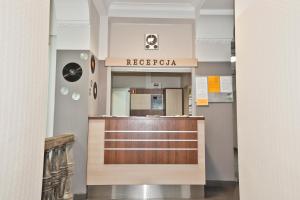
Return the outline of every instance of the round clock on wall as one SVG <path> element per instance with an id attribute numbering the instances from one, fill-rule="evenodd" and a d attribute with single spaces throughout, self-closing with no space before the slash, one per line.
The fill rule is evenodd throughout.
<path id="1" fill-rule="evenodd" d="M 70 82 L 74 82 L 78 81 L 81 77 L 83 72 L 81 66 L 79 64 L 75 63 L 68 63 L 68 64 L 64 66 L 62 72 L 64 79 Z"/>

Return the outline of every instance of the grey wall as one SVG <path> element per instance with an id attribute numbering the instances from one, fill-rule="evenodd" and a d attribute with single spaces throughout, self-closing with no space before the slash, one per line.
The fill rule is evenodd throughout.
<path id="1" fill-rule="evenodd" d="M 233 103 L 209 103 L 209 107 L 197 107 L 197 115 L 201 115 L 205 116 L 206 120 L 206 170 L 207 180 L 213 180 L 232 181 L 236 180 L 234 170 L 234 135 L 236 131 L 236 128 L 234 120 L 236 116 Z M 196 70 L 196 76 L 217 75 L 232 75 L 230 63 L 199 63 L 199 66 Z"/>
<path id="2" fill-rule="evenodd" d="M 70 132 L 75 134 L 74 154 L 75 170 L 73 181 L 72 191 L 76 194 L 86 192 L 86 166 L 87 144 L 88 120 L 88 96 L 89 60 L 85 61 L 80 59 L 80 52 L 90 53 L 87 51 L 59 50 L 57 53 L 57 63 L 56 86 L 55 106 L 54 135 L 58 135 L 66 132 Z M 68 82 L 63 78 L 62 74 L 62 70 L 65 65 L 70 62 L 75 62 L 79 64 L 83 69 L 83 74 L 80 80 L 72 83 Z M 69 88 L 69 94 L 65 96 L 61 95 L 60 90 L 62 86 Z M 79 101 L 72 100 L 71 96 L 73 92 L 80 93 L 81 97 Z"/>

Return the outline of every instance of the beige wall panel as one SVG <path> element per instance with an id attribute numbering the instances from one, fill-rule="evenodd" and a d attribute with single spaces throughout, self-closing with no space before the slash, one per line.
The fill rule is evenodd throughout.
<path id="1" fill-rule="evenodd" d="M 109 57 L 112 58 L 195 58 L 194 47 L 194 27 L 192 23 L 180 24 L 160 24 L 156 23 L 112 23 L 110 30 L 110 40 Z M 145 50 L 144 45 L 144 40 L 145 34 L 152 34 L 150 33 L 159 34 L 159 50 Z"/>
<path id="2" fill-rule="evenodd" d="M 150 110 L 151 108 L 151 95 L 149 94 L 131 94 L 131 100 L 130 98 L 131 104 L 131 110 Z"/>
<path id="3" fill-rule="evenodd" d="M 169 116 L 182 115 L 183 109 L 183 99 L 182 94 L 183 96 L 183 90 L 181 89 L 166 89 L 166 116 Z"/>
<path id="4" fill-rule="evenodd" d="M 0 103 L 0 145 L 1 149 L 0 154 L 1 161 L 0 168 L 0 200 L 36 200 L 41 199 L 44 141 L 46 134 L 48 83 L 48 50 L 50 1 L 42 0 L 18 1 L 0 0 L 0 42 L 1 46 L 0 51 L 0 90 L 1 94 Z"/>
<path id="5" fill-rule="evenodd" d="M 272 1 L 262 0 L 241 0 L 236 2 L 236 34 L 237 68 L 237 108 L 240 181 L 241 200 L 293 200 L 300 199 L 299 187 L 300 171 L 300 147 L 299 143 L 300 139 L 300 104 L 300 53 L 299 49 L 300 45 L 299 37 L 300 33 L 300 4 L 298 0 L 276 0 Z"/>

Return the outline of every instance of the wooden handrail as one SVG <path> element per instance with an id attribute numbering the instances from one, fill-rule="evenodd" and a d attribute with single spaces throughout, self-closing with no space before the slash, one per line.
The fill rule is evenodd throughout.
<path id="1" fill-rule="evenodd" d="M 55 137 L 50 137 L 45 139 L 45 150 L 47 150 L 55 148 L 61 146 L 65 144 L 72 143 L 75 141 L 75 138 L 73 134 L 61 134 L 63 135 L 53 136 Z"/>
<path id="2" fill-rule="evenodd" d="M 73 174 L 73 167 L 74 163 L 72 154 L 72 147 L 75 139 L 73 134 L 63 134 L 58 136 L 47 138 L 45 139 L 44 156 L 43 184 L 42 196 L 41 199 L 44 200 L 73 200 L 73 195 L 71 192 L 71 177 Z"/>

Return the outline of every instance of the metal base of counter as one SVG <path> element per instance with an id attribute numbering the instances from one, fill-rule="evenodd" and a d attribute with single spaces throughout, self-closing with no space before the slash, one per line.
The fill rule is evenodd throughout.
<path id="1" fill-rule="evenodd" d="M 122 200 L 128 199 L 132 200 L 137 199 L 137 200 L 146 199 L 192 199 L 204 198 L 205 195 L 204 186 L 188 185 L 133 185 L 129 186 L 88 186 L 88 200 L 124 199 Z"/>

